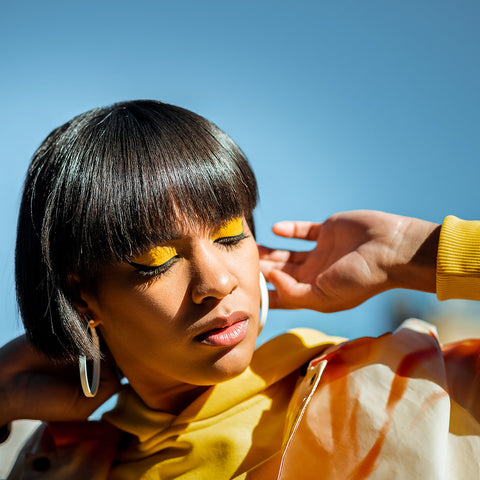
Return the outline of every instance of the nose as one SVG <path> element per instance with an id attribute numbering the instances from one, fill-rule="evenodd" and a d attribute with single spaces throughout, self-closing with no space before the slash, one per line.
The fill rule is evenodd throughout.
<path id="1" fill-rule="evenodd" d="M 196 247 L 193 257 L 192 267 L 193 271 L 192 280 L 192 299 L 195 304 L 202 304 L 209 298 L 220 300 L 232 292 L 238 285 L 237 279 L 229 270 L 222 253 L 214 245 L 203 245 Z"/>

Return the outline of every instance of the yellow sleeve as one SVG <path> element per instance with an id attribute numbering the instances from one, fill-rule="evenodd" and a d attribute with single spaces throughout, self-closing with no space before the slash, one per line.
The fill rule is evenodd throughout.
<path id="1" fill-rule="evenodd" d="M 436 282 L 436 292 L 439 300 L 458 298 L 474 300 L 480 300 L 480 221 L 466 221 L 453 216 L 446 216 L 441 229 L 437 259 Z"/>

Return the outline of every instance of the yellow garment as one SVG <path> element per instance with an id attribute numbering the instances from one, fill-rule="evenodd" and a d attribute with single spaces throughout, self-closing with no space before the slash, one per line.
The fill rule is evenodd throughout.
<path id="1" fill-rule="evenodd" d="M 106 420 L 121 430 L 134 435 L 134 442 L 117 456 L 118 465 L 112 468 L 108 480 L 151 480 L 176 478 L 189 479 L 243 479 L 249 470 L 260 468 L 266 477 L 268 471 L 273 476 L 278 469 L 287 408 L 299 377 L 299 369 L 314 357 L 342 339 L 327 336 L 317 331 L 306 329 L 298 329 L 275 338 L 258 348 L 248 369 L 241 375 L 223 383 L 211 387 L 177 416 L 149 409 L 130 388 L 120 394 L 117 407 L 103 416 Z"/>
<path id="2" fill-rule="evenodd" d="M 149 410 L 130 392 L 123 397 L 116 412 L 106 416 L 116 426 L 137 436 L 138 441 L 117 456 L 118 465 L 112 468 L 108 480 L 216 479 L 275 480 L 318 479 L 329 480 L 394 478 L 402 479 L 425 478 L 438 480 L 456 478 L 480 478 L 480 444 L 478 364 L 480 341 L 465 342 L 448 347 L 442 352 L 433 329 L 422 321 L 409 321 L 395 333 L 373 338 L 362 338 L 325 348 L 332 341 L 318 332 L 305 330 L 280 336 L 259 349 L 249 369 L 239 377 L 214 387 L 177 417 Z M 313 357 L 303 378 L 297 370 Z"/>
<path id="3" fill-rule="evenodd" d="M 436 287 L 437 297 L 441 300 L 457 298 L 476 300 L 480 300 L 480 221 L 466 221 L 453 216 L 447 216 L 442 224 L 437 259 L 437 268 Z"/>
<path id="4" fill-rule="evenodd" d="M 106 416 L 123 430 L 137 434 L 137 440 L 126 449 L 118 431 L 106 422 L 83 422 L 47 425 L 36 433 L 21 452 L 9 480 L 162 480 L 174 478 L 204 480 L 242 479 L 247 480 L 341 480 L 480 479 L 480 340 L 471 340 L 440 348 L 434 329 L 423 322 L 410 319 L 398 331 L 375 338 L 361 338 L 325 348 L 334 340 L 313 331 L 298 331 L 278 337 L 259 349 L 249 370 L 235 379 L 211 388 L 209 393 L 197 399 L 177 417 L 147 409 L 131 391 L 123 393 L 118 410 Z M 307 368 L 298 369 L 312 356 Z M 49 467 L 40 472 L 35 464 Z"/>

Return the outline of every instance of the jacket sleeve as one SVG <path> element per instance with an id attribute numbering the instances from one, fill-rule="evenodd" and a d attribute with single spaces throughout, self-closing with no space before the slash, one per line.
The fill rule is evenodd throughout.
<path id="1" fill-rule="evenodd" d="M 116 453 L 119 437 L 119 431 L 105 422 L 97 421 L 89 421 L 87 422 L 42 423 L 32 435 L 20 452 L 7 480 L 65 480 L 106 480 Z"/>
<path id="2" fill-rule="evenodd" d="M 480 340 L 463 342 L 441 348 L 434 330 L 428 324 L 410 319 L 393 333 L 374 338 L 366 337 L 347 342 L 331 349 L 311 362 L 304 379 L 295 392 L 290 408 L 297 410 L 297 414 L 289 425 L 280 464 L 279 479 L 326 480 L 362 479 L 379 480 L 388 478 L 413 479 L 480 479 L 480 408 L 479 404 Z"/>
<path id="3" fill-rule="evenodd" d="M 466 221 L 453 216 L 447 216 L 442 224 L 437 259 L 436 290 L 438 299 L 443 300 L 457 298 L 473 300 L 480 300 L 480 221 Z"/>
<path id="4" fill-rule="evenodd" d="M 451 397 L 454 399 L 480 423 L 480 339 L 469 339 L 445 345 L 441 348 L 444 358 L 449 392 Z"/>

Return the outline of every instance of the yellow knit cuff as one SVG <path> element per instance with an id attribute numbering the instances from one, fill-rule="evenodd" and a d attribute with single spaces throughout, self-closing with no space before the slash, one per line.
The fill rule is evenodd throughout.
<path id="1" fill-rule="evenodd" d="M 453 216 L 446 216 L 441 229 L 437 259 L 436 282 L 436 292 L 439 300 L 458 298 L 474 300 L 480 300 L 480 221 L 466 221 Z"/>

